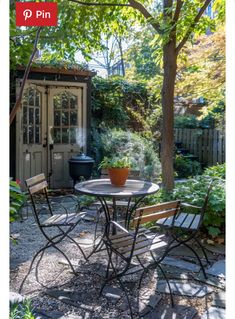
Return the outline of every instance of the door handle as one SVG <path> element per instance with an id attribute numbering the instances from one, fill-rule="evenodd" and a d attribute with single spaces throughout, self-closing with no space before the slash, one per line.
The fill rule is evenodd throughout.
<path id="1" fill-rule="evenodd" d="M 43 146 L 45 149 L 47 146 L 47 137 L 45 137 L 44 139 L 45 143 L 44 141 Z"/>

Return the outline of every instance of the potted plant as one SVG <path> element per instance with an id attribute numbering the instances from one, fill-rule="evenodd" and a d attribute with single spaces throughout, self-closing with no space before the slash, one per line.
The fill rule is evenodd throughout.
<path id="1" fill-rule="evenodd" d="M 127 180 L 131 164 L 130 159 L 126 156 L 122 157 L 114 157 L 112 158 L 104 157 L 103 161 L 100 163 L 99 168 L 107 169 L 110 179 L 112 185 L 117 186 L 124 186 L 126 181 Z"/>

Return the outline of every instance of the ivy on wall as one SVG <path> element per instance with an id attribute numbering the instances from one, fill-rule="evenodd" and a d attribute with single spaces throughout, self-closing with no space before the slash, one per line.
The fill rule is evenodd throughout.
<path id="1" fill-rule="evenodd" d="M 114 128 L 128 129 L 132 131 L 139 132 L 150 138 L 156 132 L 161 113 L 157 95 L 151 92 L 150 91 L 145 83 L 141 82 L 128 82 L 121 78 L 112 78 L 106 79 L 95 77 L 92 82 L 92 102 L 91 106 L 92 116 L 92 127 L 97 129 Z"/>

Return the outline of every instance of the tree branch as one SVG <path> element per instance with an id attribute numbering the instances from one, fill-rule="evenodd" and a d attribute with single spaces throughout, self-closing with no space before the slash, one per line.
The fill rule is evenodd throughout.
<path id="1" fill-rule="evenodd" d="M 159 33 L 161 33 L 160 26 L 161 25 L 157 22 L 155 22 L 155 19 L 153 17 L 142 4 L 135 0 L 129 0 L 130 6 L 133 8 L 138 10 L 149 22 L 155 30 Z"/>
<path id="2" fill-rule="evenodd" d="M 71 2 L 77 3 L 81 5 L 88 6 L 116 6 L 129 7 L 130 5 L 131 4 L 126 4 L 110 3 L 105 3 L 91 2 L 87 2 L 76 0 L 68 0 Z"/>
<path id="3" fill-rule="evenodd" d="M 208 6 L 212 0 L 206 0 L 203 5 L 198 12 L 198 13 L 194 19 L 188 30 L 183 38 L 179 44 L 176 49 L 176 53 L 178 56 L 179 51 L 180 51 L 187 41 L 191 33 L 198 22 Z"/>
<path id="4" fill-rule="evenodd" d="M 33 51 L 30 57 L 26 68 L 24 74 L 20 90 L 19 96 L 18 96 L 14 106 L 10 114 L 10 125 L 11 125 L 15 117 L 16 113 L 20 106 L 24 89 L 25 84 L 28 77 L 33 60 L 35 55 L 37 51 L 37 46 L 39 38 L 40 33 L 42 29 L 42 27 L 39 27 L 36 33 Z"/>
<path id="5" fill-rule="evenodd" d="M 135 0 L 129 0 L 129 4 L 110 3 L 106 3 L 90 2 L 86 2 L 78 0 L 68 0 L 71 2 L 77 3 L 81 5 L 88 6 L 116 6 L 127 7 L 131 7 L 138 10 L 149 22 L 155 30 L 159 33 L 161 33 L 160 26 L 160 24 L 156 22 L 155 21 L 153 17 L 142 4 Z"/>
<path id="6" fill-rule="evenodd" d="M 180 13 L 183 3 L 183 1 L 181 0 L 177 0 L 176 8 L 175 11 L 173 19 L 174 23 L 176 23 L 178 21 Z"/>

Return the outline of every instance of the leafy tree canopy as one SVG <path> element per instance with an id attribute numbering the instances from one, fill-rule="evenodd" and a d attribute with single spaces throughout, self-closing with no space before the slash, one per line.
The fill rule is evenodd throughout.
<path id="1" fill-rule="evenodd" d="M 87 56 L 102 47 L 101 40 L 103 34 L 124 34 L 131 25 L 140 26 L 150 22 L 160 33 L 152 38 L 153 43 L 158 47 L 167 40 L 172 26 L 171 22 L 163 18 L 161 2 L 156 2 L 152 0 L 129 1 L 129 2 L 123 0 L 118 2 L 119 6 L 111 5 L 86 6 L 66 0 L 57 0 L 59 8 L 59 22 L 57 27 L 44 27 L 41 33 L 40 40 L 40 49 L 44 49 L 42 59 L 50 61 L 61 60 L 67 60 L 74 61 L 76 52 L 79 50 Z M 36 31 L 36 27 L 30 27 L 20 28 L 15 26 L 15 5 L 12 0 L 11 5 L 10 28 L 10 43 L 11 65 L 20 64 L 26 64 L 33 47 L 33 43 Z M 202 0 L 184 0 L 177 25 L 177 41 L 182 40 L 196 15 L 198 9 L 202 4 Z M 209 27 L 214 31 L 216 19 L 211 20 L 207 16 L 203 16 L 200 21 L 196 26 L 194 32 L 195 34 L 202 33 Z M 148 16 L 145 16 L 137 9 L 138 5 L 148 10 Z M 219 9 L 221 19 L 221 10 L 219 6 L 225 0 L 216 0 L 215 3 Z M 102 3 L 116 4 L 116 0 L 103 0 Z M 177 2 L 174 0 L 172 8 L 169 9 L 172 16 Z"/>
<path id="2" fill-rule="evenodd" d="M 183 52 L 185 58 L 180 60 L 178 64 L 178 76 L 176 84 L 176 95 L 183 96 L 189 98 L 196 98 L 203 97 L 210 101 L 218 101 L 224 99 L 225 81 L 225 35 L 224 30 L 222 27 L 220 30 L 212 34 L 206 36 L 200 37 L 195 45 L 188 45 Z"/>

